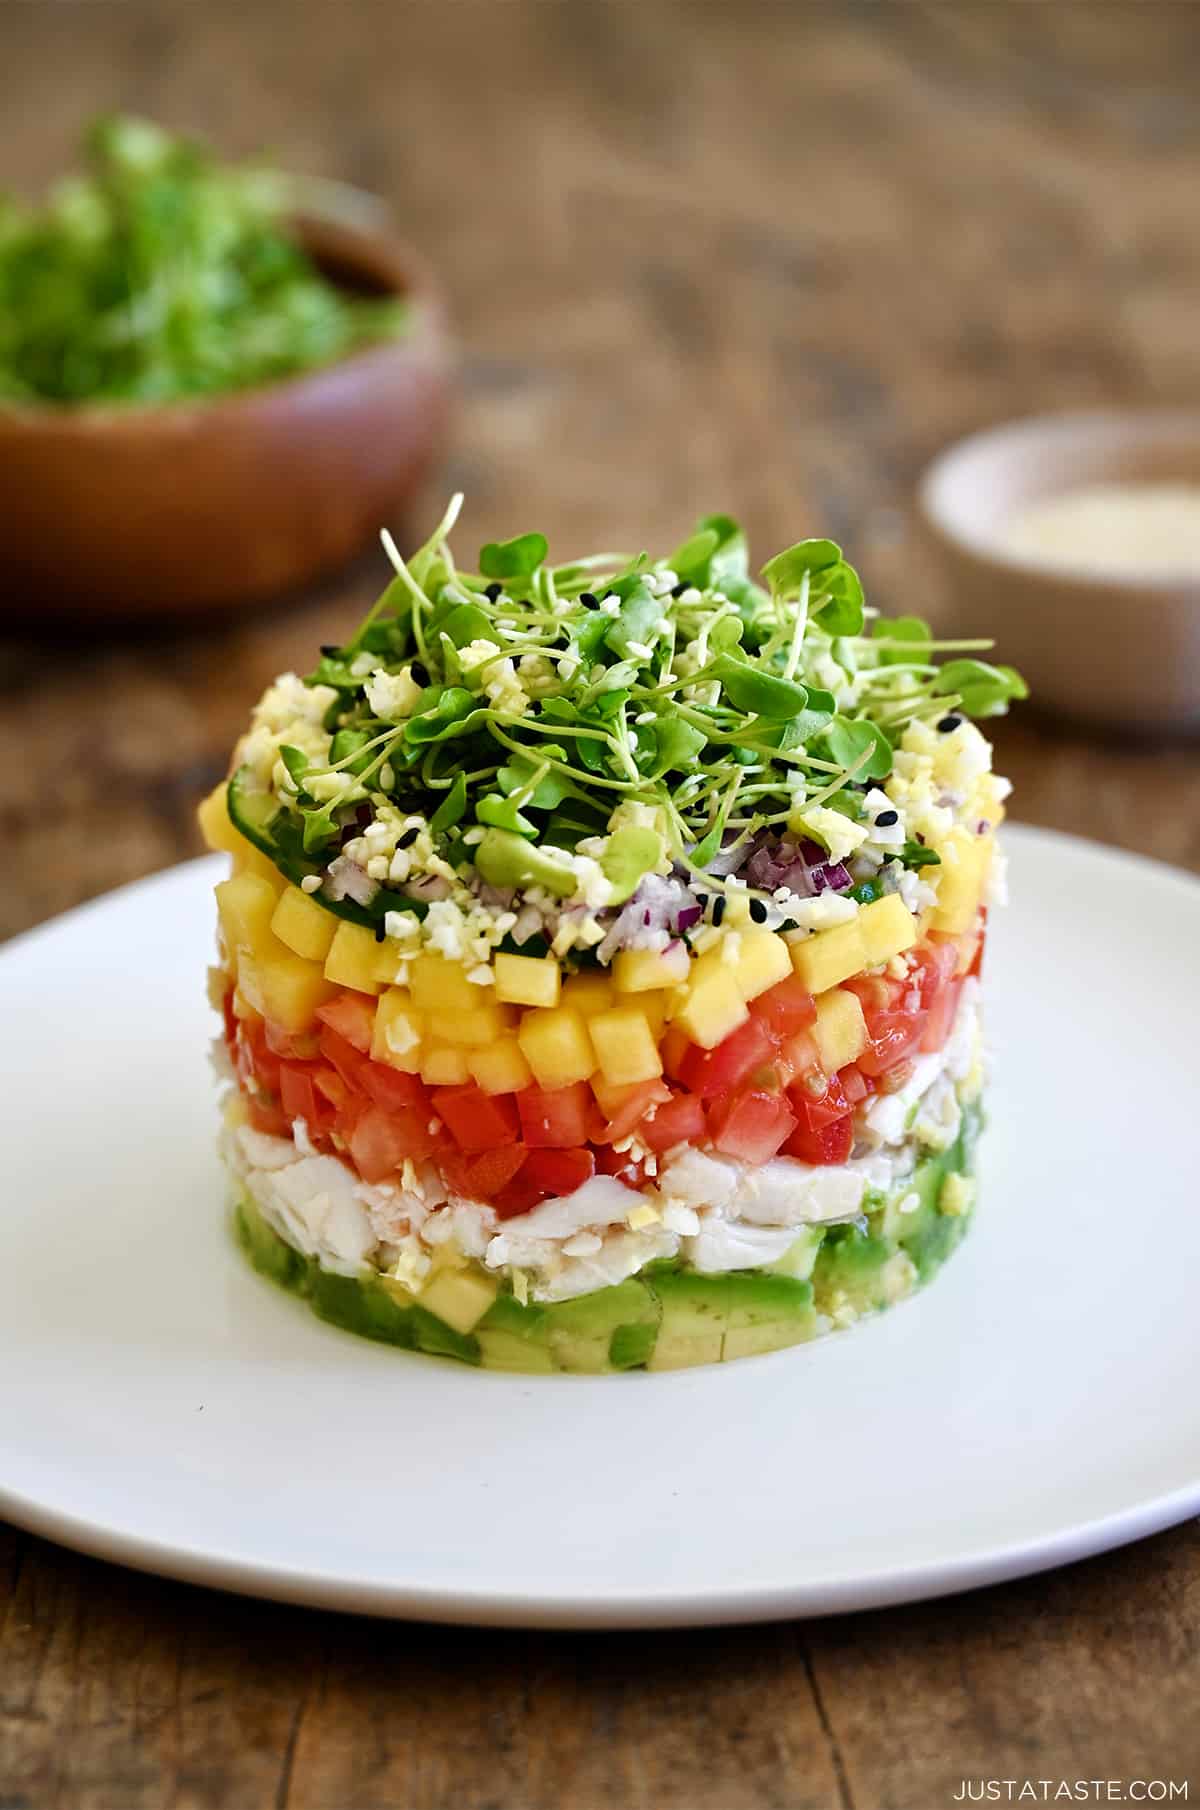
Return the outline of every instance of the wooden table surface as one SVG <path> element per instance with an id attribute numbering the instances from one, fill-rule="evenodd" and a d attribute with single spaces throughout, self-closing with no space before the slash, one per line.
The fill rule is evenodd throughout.
<path id="1" fill-rule="evenodd" d="M 807 531 L 844 538 L 878 602 L 945 611 L 907 513 L 916 474 L 947 439 L 1004 416 L 1085 403 L 1200 403 L 1200 236 L 1196 232 L 1200 6 L 1114 0 L 819 6 L 704 0 L 292 0 L 288 3 L 39 0 L 0 8 L 3 178 L 33 188 L 61 166 L 82 117 L 117 104 L 382 191 L 443 272 L 462 341 L 462 399 L 453 450 L 410 527 L 433 522 L 450 487 L 467 491 L 467 540 L 541 527 L 564 554 L 595 543 L 667 546 L 710 507 L 741 515 L 762 555 Z M 738 1810 L 751 1806 L 925 1810 L 979 1779 L 1200 1779 L 1200 1534 L 1195 1523 L 1076 1568 L 952 1601 L 823 1622 L 681 1635 L 546 1636 L 378 1624 L 228 1598 L 90 1562 L 14 1530 L 0 1531 L 0 1810 L 392 1810 Z M 370 555 L 316 592 L 217 629 L 70 636 L 33 627 L 0 641 L 0 815 L 7 846 L 0 932 L 9 933 L 198 849 L 192 814 L 262 684 L 350 626 L 382 580 L 381 559 Z M 1116 734 L 1091 741 L 1031 717 L 998 729 L 999 759 L 1018 783 L 1015 814 L 1200 868 L 1200 758 L 1194 748 L 1131 749 Z"/>

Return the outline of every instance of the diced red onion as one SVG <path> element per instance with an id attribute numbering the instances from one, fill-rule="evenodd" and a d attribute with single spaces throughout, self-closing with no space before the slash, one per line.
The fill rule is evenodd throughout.
<path id="1" fill-rule="evenodd" d="M 368 905 L 378 891 L 378 883 L 369 877 L 365 870 L 344 854 L 340 854 L 329 865 L 322 888 L 332 900 L 337 901 L 348 898 L 363 906 Z"/>

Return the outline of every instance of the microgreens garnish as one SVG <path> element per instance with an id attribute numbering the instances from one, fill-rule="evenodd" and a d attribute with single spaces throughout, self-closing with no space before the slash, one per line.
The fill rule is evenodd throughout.
<path id="1" fill-rule="evenodd" d="M 915 615 L 886 620 L 866 608 L 858 575 L 829 539 L 804 540 L 773 558 L 753 581 L 742 531 L 727 517 L 711 516 L 666 560 L 606 555 L 549 566 L 545 536 L 531 532 L 483 547 L 477 574 L 457 568 L 447 541 L 463 499 L 456 497 L 432 537 L 408 561 L 383 537 L 396 575 L 347 645 L 326 649 L 307 683 L 335 690 L 324 727 L 333 735 L 326 761 L 311 761 L 295 748 L 281 750 L 287 781 L 279 796 L 309 856 L 331 855 L 364 808 L 386 803 L 428 819 L 435 842 L 457 870 L 499 887 L 539 887 L 560 898 L 573 891 L 572 855 L 582 845 L 598 859 L 616 897 L 629 896 L 641 873 L 673 865 L 714 892 L 726 886 L 715 856 L 767 829 L 803 834 L 803 814 L 821 806 L 860 818 L 862 792 L 890 775 L 896 743 L 910 722 L 1000 713 L 1026 690 L 1015 671 L 972 657 L 988 644 L 939 641 Z M 915 844 L 898 853 L 907 866 L 937 859 Z M 643 807 L 637 820 L 622 821 L 621 807 Z"/>

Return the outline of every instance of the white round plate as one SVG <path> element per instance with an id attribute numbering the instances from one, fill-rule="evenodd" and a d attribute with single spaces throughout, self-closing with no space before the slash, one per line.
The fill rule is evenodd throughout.
<path id="1" fill-rule="evenodd" d="M 494 1375 L 370 1344 L 330 1328 L 248 1269 L 224 1230 L 203 970 L 212 942 L 213 860 L 192 863 L 90 905 L 0 951 L 0 985 L 10 1063 L 3 1104 L 8 1179 L 0 1222 L 0 1511 L 32 1530 L 106 1558 L 208 1584 L 323 1606 L 424 1619 L 569 1627 L 705 1623 L 848 1610 L 945 1593 L 1048 1567 L 1142 1536 L 1200 1511 L 1200 1431 L 1194 1279 L 1200 1271 L 1200 1224 L 1191 1159 L 1196 1112 L 1195 1027 L 1200 1017 L 1200 883 L 1166 868 L 1040 831 L 1009 829 L 1013 906 L 995 916 L 988 975 L 995 1067 L 978 1223 L 932 1287 L 879 1320 L 804 1348 L 706 1370 L 593 1378 Z"/>

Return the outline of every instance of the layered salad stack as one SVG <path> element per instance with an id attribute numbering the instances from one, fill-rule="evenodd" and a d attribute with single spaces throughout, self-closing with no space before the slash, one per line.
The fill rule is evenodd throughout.
<path id="1" fill-rule="evenodd" d="M 979 1000 L 987 915 L 1002 886 L 995 836 L 1007 790 L 977 723 L 1025 692 L 1018 675 L 963 645 L 936 644 L 923 620 L 868 611 L 857 574 L 829 540 L 801 540 L 751 578 L 743 535 L 729 518 L 710 517 L 667 559 L 601 555 L 552 566 L 539 533 L 483 547 L 476 572 L 459 570 L 449 544 L 459 502 L 407 562 L 384 536 L 395 576 L 349 643 L 324 647 L 311 675 L 279 677 L 259 702 L 224 782 L 200 810 L 208 842 L 233 858 L 217 890 L 221 945 L 211 993 L 225 1020 L 218 1058 L 228 1079 L 222 1139 L 240 1242 L 257 1268 L 304 1296 L 321 1317 L 379 1340 L 505 1370 L 598 1372 L 710 1363 L 802 1342 L 899 1301 L 938 1269 L 969 1223 L 982 1084 Z"/>

